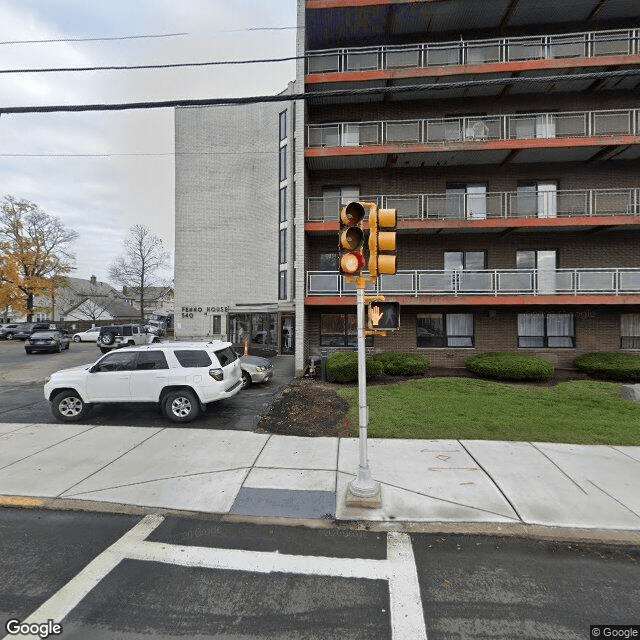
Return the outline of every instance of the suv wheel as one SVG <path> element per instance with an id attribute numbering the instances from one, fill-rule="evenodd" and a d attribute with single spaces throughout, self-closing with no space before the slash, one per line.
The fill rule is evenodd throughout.
<path id="1" fill-rule="evenodd" d="M 81 342 L 81 338 L 77 335 L 73 337 L 73 341 L 77 343 Z"/>
<path id="2" fill-rule="evenodd" d="M 176 390 L 168 393 L 165 397 L 163 403 L 166 416 L 174 422 L 183 423 L 189 422 L 196 418 L 199 413 L 199 401 L 193 392 L 189 390 Z"/>
<path id="3" fill-rule="evenodd" d="M 251 386 L 252 382 L 250 374 L 245 371 L 242 371 L 242 382 L 241 389 L 245 389 Z"/>
<path id="4" fill-rule="evenodd" d="M 13 340 L 14 338 L 13 334 L 12 333 L 8 333 L 6 336 L 6 339 L 9 340 Z"/>
<path id="5" fill-rule="evenodd" d="M 85 416 L 89 410 L 89 406 L 81 398 L 77 392 L 70 390 L 59 392 L 53 399 L 51 405 L 54 416 L 59 420 L 66 422 L 71 422 L 79 420 Z"/>

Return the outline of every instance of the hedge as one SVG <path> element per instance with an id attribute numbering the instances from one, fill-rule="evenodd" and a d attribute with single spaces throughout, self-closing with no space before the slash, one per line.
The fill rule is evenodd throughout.
<path id="1" fill-rule="evenodd" d="M 332 353 L 327 359 L 326 370 L 328 379 L 333 382 L 339 382 L 343 383 L 357 381 L 358 375 L 358 356 L 357 352 Z M 383 372 L 383 365 L 369 356 L 366 360 L 366 374 L 367 378 L 373 377 Z"/>
<path id="2" fill-rule="evenodd" d="M 483 377 L 511 380 L 526 380 L 545 381 L 551 378 L 554 372 L 554 366 L 548 361 L 538 357 L 508 352 L 499 352 L 497 353 L 487 353 L 467 358 L 465 365 L 468 370 Z"/>
<path id="3" fill-rule="evenodd" d="M 384 353 L 371 356 L 372 360 L 378 361 L 382 364 L 384 373 L 391 375 L 418 375 L 426 373 L 430 366 L 430 361 L 425 356 L 405 353 Z"/>
<path id="4" fill-rule="evenodd" d="M 579 356 L 575 359 L 574 365 L 578 370 L 586 372 L 595 377 L 619 381 L 623 381 L 640 382 L 640 356 L 626 353 L 608 352 L 603 352 L 599 353 L 590 353 Z"/>

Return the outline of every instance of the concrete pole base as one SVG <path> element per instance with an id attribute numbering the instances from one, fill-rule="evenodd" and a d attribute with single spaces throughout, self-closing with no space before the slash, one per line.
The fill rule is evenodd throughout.
<path id="1" fill-rule="evenodd" d="M 369 495 L 356 495 L 352 490 L 352 484 L 357 482 L 357 478 L 348 485 L 345 497 L 345 506 L 349 507 L 375 509 L 380 509 L 382 505 L 380 484 L 375 481 L 373 487 L 367 487 L 371 490 L 364 492 L 356 488 L 356 493 L 365 493 Z"/>

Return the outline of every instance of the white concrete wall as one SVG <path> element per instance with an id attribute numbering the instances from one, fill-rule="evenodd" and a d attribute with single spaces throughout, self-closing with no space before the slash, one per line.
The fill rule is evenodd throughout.
<path id="1" fill-rule="evenodd" d="M 278 200 L 279 192 L 278 169 L 279 138 L 278 131 L 278 113 L 291 105 L 285 102 L 221 107 L 180 108 L 175 110 L 176 198 L 175 269 L 175 304 L 176 336 L 181 337 L 203 337 L 211 334 L 211 314 L 223 315 L 223 333 L 225 329 L 225 310 L 247 310 L 245 305 L 278 304 Z"/>

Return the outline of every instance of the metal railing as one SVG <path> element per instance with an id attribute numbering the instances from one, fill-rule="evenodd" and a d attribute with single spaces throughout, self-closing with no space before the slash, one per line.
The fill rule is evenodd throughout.
<path id="1" fill-rule="evenodd" d="M 376 203 L 380 208 L 395 208 L 399 220 L 462 220 L 571 217 L 585 216 L 608 217 L 620 215 L 640 215 L 640 188 L 622 189 L 599 189 L 511 192 L 411 194 L 359 196 L 359 200 Z M 306 221 L 334 221 L 338 219 L 340 205 L 345 204 L 341 197 L 308 197 L 307 202 Z"/>
<path id="2" fill-rule="evenodd" d="M 640 268 L 586 268 L 549 270 L 539 269 L 510 269 L 467 271 L 421 270 L 403 270 L 392 276 L 387 275 L 378 279 L 376 285 L 368 285 L 368 291 L 379 294 L 419 296 L 442 295 L 458 296 L 465 295 L 493 296 L 510 295 L 532 296 L 549 295 L 640 295 Z M 356 285 L 347 283 L 344 276 L 335 271 L 308 271 L 306 286 L 308 296 L 355 296 Z"/>
<path id="3" fill-rule="evenodd" d="M 437 43 L 424 43 L 399 46 L 358 47 L 333 49 L 307 52 L 307 73 L 339 73 L 451 66 L 491 64 L 533 60 L 584 58 L 593 58 L 607 56 L 630 55 L 640 53 L 639 39 L 640 29 L 622 29 L 605 31 L 503 38 L 480 40 L 461 40 Z"/>
<path id="4" fill-rule="evenodd" d="M 636 135 L 640 128 L 638 109 L 494 115 L 468 117 L 333 123 L 307 125 L 308 148 L 327 147 L 352 147 L 391 144 L 422 144 L 468 142 L 495 140 L 510 140 L 588 137 L 595 136 Z"/>

